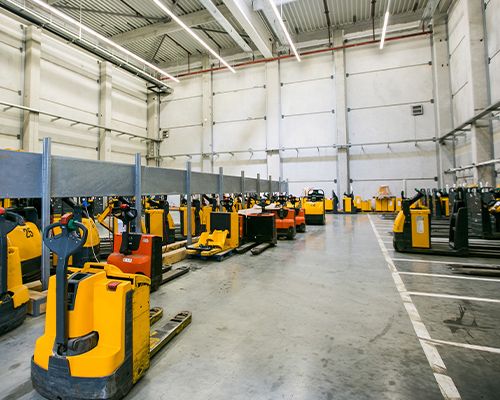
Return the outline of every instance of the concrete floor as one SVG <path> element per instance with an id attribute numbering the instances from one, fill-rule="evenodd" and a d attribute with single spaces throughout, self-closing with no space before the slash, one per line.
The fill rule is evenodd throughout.
<path id="1" fill-rule="evenodd" d="M 308 227 L 308 232 L 293 241 L 280 241 L 278 247 L 258 256 L 245 255 L 232 257 L 221 263 L 189 261 L 190 273 L 164 286 L 152 296 L 151 304 L 165 307 L 166 316 L 182 310 L 193 311 L 193 323 L 154 359 L 148 374 L 134 387 L 128 399 L 220 400 L 257 399 L 439 399 L 443 398 L 407 313 L 370 222 L 371 217 L 391 257 L 410 260 L 394 262 L 399 271 L 450 274 L 447 265 L 413 261 L 423 258 L 392 253 L 387 222 L 376 216 L 339 216 L 328 216 L 325 227 Z M 411 296 L 432 338 L 499 348 L 499 303 Z M 439 351 L 463 399 L 494 399 L 500 392 L 500 354 L 492 352 L 472 350 L 452 345 L 439 345 Z M 0 397 L 7 399 L 41 399 L 32 389 L 29 378 L 29 364 L 35 338 L 43 332 L 43 318 L 31 319 L 15 331 L 0 338 L 0 353 L 3 366 L 0 370 Z M 466 296 L 500 299 L 499 281 L 470 281 L 419 275 L 401 275 L 410 292 L 462 293 Z M 457 309 L 463 302 L 467 310 L 467 318 L 476 318 L 479 329 L 469 320 L 458 326 L 446 322 L 457 318 Z"/>

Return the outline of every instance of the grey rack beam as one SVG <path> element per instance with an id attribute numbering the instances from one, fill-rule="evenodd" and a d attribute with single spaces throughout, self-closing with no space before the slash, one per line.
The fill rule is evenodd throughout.
<path id="1" fill-rule="evenodd" d="M 473 117 L 462 124 L 441 137 L 438 141 L 442 144 L 446 140 L 451 137 L 453 137 L 458 134 L 463 133 L 471 130 L 467 128 L 469 128 L 479 120 L 485 119 L 489 114 L 500 110 L 500 101 L 489 106 L 482 111 L 478 113 Z"/>

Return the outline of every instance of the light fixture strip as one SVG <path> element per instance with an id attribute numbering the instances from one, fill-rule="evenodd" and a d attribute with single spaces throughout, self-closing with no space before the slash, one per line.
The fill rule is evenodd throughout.
<path id="1" fill-rule="evenodd" d="M 388 2 L 387 9 L 385 14 L 383 28 L 380 43 L 380 49 L 382 50 L 384 47 L 385 40 L 387 31 L 389 18 L 390 14 L 389 10 L 390 8 L 391 0 L 388 0 Z"/>
<path id="2" fill-rule="evenodd" d="M 282 29 L 295 56 L 298 62 L 302 61 L 301 60 L 300 56 L 296 48 L 286 27 L 277 7 L 276 6 L 273 0 L 268 0 L 269 3 L 279 22 Z"/>
<path id="3" fill-rule="evenodd" d="M 226 67 L 232 72 L 236 73 L 235 69 L 232 67 L 216 52 L 206 43 L 175 14 L 159 0 L 153 0 L 156 5 L 168 15 L 187 32 L 206 49 L 215 57 Z"/>
<path id="4" fill-rule="evenodd" d="M 41 0 L 30 0 L 33 2 L 52 13 L 74 25 L 82 31 L 84 31 L 93 36 L 99 40 L 117 49 L 123 53 L 140 62 L 162 75 L 176 82 L 180 82 L 178 79 L 159 68 L 153 64 L 147 61 L 109 39 L 77 21 L 68 15 L 60 11 Z"/>

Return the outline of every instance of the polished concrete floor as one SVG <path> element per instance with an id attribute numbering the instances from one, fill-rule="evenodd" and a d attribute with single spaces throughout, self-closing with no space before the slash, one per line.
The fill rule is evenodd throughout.
<path id="1" fill-rule="evenodd" d="M 293 241 L 280 241 L 277 247 L 259 256 L 235 256 L 220 263 L 189 260 L 190 273 L 164 286 L 152 296 L 152 305 L 164 306 L 167 316 L 185 309 L 193 312 L 193 323 L 154 359 L 148 373 L 134 388 L 127 398 L 134 399 L 216 400 L 263 399 L 443 399 L 430 364 L 425 355 L 394 280 L 394 275 L 400 276 L 410 292 L 420 294 L 410 295 L 431 337 L 447 342 L 435 346 L 446 365 L 446 371 L 463 399 L 494 399 L 500 397 L 500 354 L 493 349 L 499 349 L 500 280 L 471 280 L 446 278 L 451 273 L 447 264 L 433 263 L 437 259 L 394 254 L 390 246 L 389 222 L 377 216 L 328 216 L 325 227 L 308 227 L 308 232 Z M 35 338 L 43 332 L 43 318 L 29 319 L 21 328 L 0 338 L 0 397 L 10 399 L 40 399 L 29 383 L 29 364 Z M 464 296 L 464 299 L 426 296 L 424 292 Z M 387 257 L 393 258 L 398 272 L 389 270 Z M 461 347 L 460 343 L 476 345 L 481 349 Z M 381 246 L 387 246 L 388 253 L 384 256 Z"/>

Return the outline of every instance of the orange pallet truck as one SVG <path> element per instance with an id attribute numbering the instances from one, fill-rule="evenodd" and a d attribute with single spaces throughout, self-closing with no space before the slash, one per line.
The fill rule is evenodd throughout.
<path id="1" fill-rule="evenodd" d="M 125 231 L 122 233 L 116 233 L 114 237 L 113 252 L 107 259 L 108 263 L 116 266 L 124 273 L 145 275 L 151 279 L 151 292 L 156 291 L 162 284 L 190 271 L 187 267 L 171 270 L 162 266 L 162 240 L 159 236 L 131 232 L 131 224 L 137 216 L 137 211 L 128 204 L 124 203 L 113 211 L 113 215 L 124 223 Z"/>

